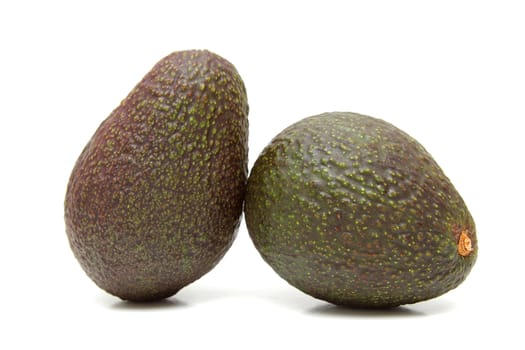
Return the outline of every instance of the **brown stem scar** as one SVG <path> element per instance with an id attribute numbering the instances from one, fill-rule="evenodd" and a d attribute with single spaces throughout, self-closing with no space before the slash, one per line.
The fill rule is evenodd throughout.
<path id="1" fill-rule="evenodd" d="M 465 257 L 469 255 L 470 255 L 473 250 L 472 241 L 470 237 L 468 235 L 469 231 L 465 230 L 461 232 L 459 239 L 458 246 L 457 245 L 458 252 L 461 256 Z"/>

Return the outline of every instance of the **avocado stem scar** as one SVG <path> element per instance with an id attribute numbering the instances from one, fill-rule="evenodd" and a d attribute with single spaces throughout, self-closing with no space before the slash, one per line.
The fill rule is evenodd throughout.
<path id="1" fill-rule="evenodd" d="M 458 244 L 458 252 L 461 256 L 466 257 L 466 256 L 470 255 L 473 250 L 472 243 L 472 241 L 468 235 L 468 230 L 463 230 L 460 235 L 459 241 Z"/>

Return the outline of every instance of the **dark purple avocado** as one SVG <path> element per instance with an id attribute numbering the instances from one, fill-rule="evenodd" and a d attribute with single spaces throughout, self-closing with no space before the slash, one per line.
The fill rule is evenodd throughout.
<path id="1" fill-rule="evenodd" d="M 239 225 L 247 179 L 248 137 L 248 106 L 245 86 L 234 65 L 212 52 L 192 50 L 173 53 L 159 61 L 100 126 L 79 157 L 70 177 L 65 200 L 65 216 L 66 230 L 73 253 L 88 276 L 102 289 L 125 300 L 148 301 L 169 297 L 213 268 L 231 246 Z"/>

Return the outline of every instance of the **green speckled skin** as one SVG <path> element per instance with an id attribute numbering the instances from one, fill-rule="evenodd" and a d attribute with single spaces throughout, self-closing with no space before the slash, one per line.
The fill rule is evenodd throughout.
<path id="1" fill-rule="evenodd" d="M 223 256 L 233 242 L 238 228 L 246 186 L 248 147 L 248 104 L 244 85 L 233 64 L 208 51 L 181 51 L 172 54 L 159 61 L 154 67 L 100 126 L 81 154 L 72 172 L 66 193 L 65 210 L 66 230 L 72 250 L 86 273 L 99 287 L 123 299 L 135 301 L 148 301 L 169 297 L 213 268 Z"/>
<path id="2" fill-rule="evenodd" d="M 245 205 L 245 217 L 251 238 L 265 261 L 286 281 L 308 294 L 335 304 L 359 307 L 390 307 L 420 301 L 438 296 L 458 286 L 467 276 L 476 260 L 477 248 L 475 224 L 464 202 L 442 170 L 420 144 L 405 133 L 390 124 L 378 119 L 352 113 L 328 113 L 304 119 L 289 127 L 275 137 L 258 158 L 250 174 Z M 460 233 L 468 230 L 474 249 L 467 258 L 458 254 L 457 246 Z"/>

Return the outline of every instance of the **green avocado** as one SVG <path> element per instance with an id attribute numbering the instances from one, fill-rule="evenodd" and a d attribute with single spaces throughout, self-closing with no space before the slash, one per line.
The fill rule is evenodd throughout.
<path id="1" fill-rule="evenodd" d="M 248 146 L 248 106 L 245 86 L 234 65 L 210 51 L 191 50 L 173 53 L 159 61 L 99 127 L 79 157 L 70 177 L 65 200 L 65 215 L 66 231 L 72 251 L 89 277 L 102 289 L 125 300 L 148 301 L 169 297 L 185 286 L 201 277 L 216 265 L 231 245 L 238 229 L 246 187 Z"/>
<path id="2" fill-rule="evenodd" d="M 474 222 L 464 202 L 450 181 L 428 152 L 413 138 L 387 122 L 367 116 L 344 112 L 334 112 L 306 118 L 288 127 L 273 139 L 257 159 L 249 177 L 245 205 L 245 217 L 251 239 L 265 261 L 286 281 L 309 295 L 339 305 L 370 308 L 392 307 L 412 303 L 436 297 L 458 286 L 468 275 L 476 260 L 478 247 Z"/>

